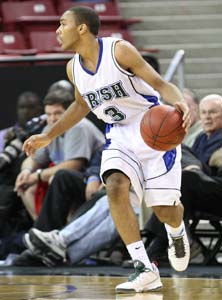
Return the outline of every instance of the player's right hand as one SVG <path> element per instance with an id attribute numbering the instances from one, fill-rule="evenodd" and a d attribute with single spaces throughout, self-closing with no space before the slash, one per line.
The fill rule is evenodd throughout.
<path id="1" fill-rule="evenodd" d="M 26 153 L 27 156 L 33 156 L 38 149 L 45 147 L 50 144 L 51 140 L 46 133 L 42 133 L 42 134 L 33 135 L 30 137 L 24 142 L 22 150 Z"/>

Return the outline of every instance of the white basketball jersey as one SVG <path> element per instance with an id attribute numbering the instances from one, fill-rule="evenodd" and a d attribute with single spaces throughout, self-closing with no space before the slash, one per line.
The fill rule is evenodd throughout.
<path id="1" fill-rule="evenodd" d="M 82 96 L 92 111 L 96 114 L 98 118 L 109 124 L 116 123 L 129 124 L 139 114 L 143 111 L 146 111 L 150 107 L 159 103 L 159 93 L 140 78 L 120 67 L 115 58 L 114 51 L 116 42 L 120 39 L 108 37 L 98 39 L 100 47 L 99 57 L 95 74 L 85 68 L 82 63 L 80 55 L 76 54 L 73 60 L 73 74 L 74 82 Z"/>

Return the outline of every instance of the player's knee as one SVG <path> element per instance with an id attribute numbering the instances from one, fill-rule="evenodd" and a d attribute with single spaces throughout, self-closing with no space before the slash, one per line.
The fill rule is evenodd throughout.
<path id="1" fill-rule="evenodd" d="M 168 223 L 171 218 L 171 213 L 170 209 L 171 210 L 169 206 L 155 206 L 157 207 L 153 207 L 153 209 L 157 217 L 160 221 L 160 222 L 164 223 Z"/>
<path id="2" fill-rule="evenodd" d="M 112 174 L 107 178 L 106 183 L 106 189 L 109 199 L 117 199 L 120 197 L 124 197 L 122 196 L 126 193 L 129 193 L 130 183 L 130 182 L 127 176 L 120 172 L 117 172 Z"/>
<path id="3" fill-rule="evenodd" d="M 170 224 L 176 226 L 181 223 L 181 222 L 183 215 L 183 210 L 182 206 L 178 205 L 180 206 L 161 206 L 153 207 L 153 209 L 156 215 L 161 222 L 164 223 Z"/>

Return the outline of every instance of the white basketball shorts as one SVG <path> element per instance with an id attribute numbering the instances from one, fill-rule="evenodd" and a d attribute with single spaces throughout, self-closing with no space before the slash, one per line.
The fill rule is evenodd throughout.
<path id="1" fill-rule="evenodd" d="M 140 134 L 140 121 L 144 113 L 144 112 L 135 120 L 130 124 L 125 125 L 117 124 L 107 125 L 106 136 L 106 145 L 102 155 L 101 172 L 101 177 L 103 181 L 103 175 L 106 171 L 114 169 L 120 170 L 122 172 L 131 180 L 131 186 L 130 197 L 132 204 L 138 206 L 143 199 L 148 207 L 163 205 L 173 206 L 179 204 L 181 194 L 180 190 L 181 182 L 181 148 L 179 146 L 172 150 L 167 152 L 154 150 L 145 144 Z"/>

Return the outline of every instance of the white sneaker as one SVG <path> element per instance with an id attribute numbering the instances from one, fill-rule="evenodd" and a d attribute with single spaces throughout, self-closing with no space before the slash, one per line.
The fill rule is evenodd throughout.
<path id="1" fill-rule="evenodd" d="M 36 250 L 36 248 L 42 251 L 43 253 L 50 254 L 50 256 L 55 258 L 56 259 L 61 260 L 65 262 L 66 260 L 66 245 L 65 245 L 63 240 L 62 239 L 59 235 L 59 231 L 58 230 L 54 230 L 50 232 L 43 232 L 35 228 L 31 228 L 29 232 L 29 239 L 31 243 L 34 247 Z"/>
<path id="2" fill-rule="evenodd" d="M 186 270 L 188 266 L 190 258 L 190 247 L 187 235 L 185 229 L 183 229 L 181 236 L 173 237 L 169 234 L 168 235 L 169 246 L 168 249 L 168 256 L 171 266 L 177 271 L 181 271 L 179 272 Z"/>
<path id="3" fill-rule="evenodd" d="M 35 250 L 35 246 L 31 243 L 29 236 L 29 233 L 25 233 L 23 237 L 24 243 L 27 248 L 32 252 L 36 251 Z"/>
<path id="4" fill-rule="evenodd" d="M 119 293 L 141 292 L 151 291 L 156 290 L 162 288 L 162 284 L 160 278 L 159 272 L 155 264 L 152 264 L 152 270 L 145 267 L 145 265 L 141 262 L 137 260 L 135 262 L 134 260 L 135 273 L 129 276 L 128 281 L 128 282 L 123 283 L 116 286 L 116 292 Z"/>

